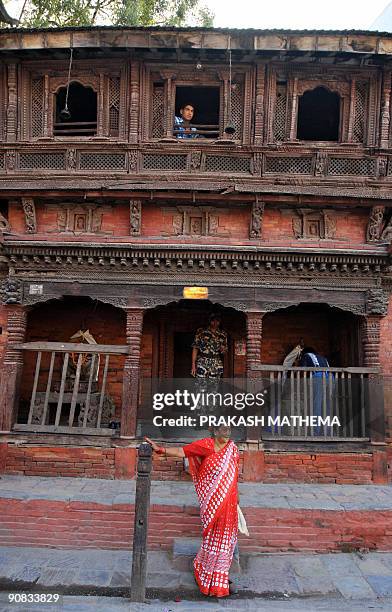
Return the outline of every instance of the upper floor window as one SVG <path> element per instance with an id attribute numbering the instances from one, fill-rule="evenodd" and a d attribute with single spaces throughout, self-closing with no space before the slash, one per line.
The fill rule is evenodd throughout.
<path id="1" fill-rule="evenodd" d="M 299 98 L 298 109 L 297 139 L 308 141 L 339 141 L 340 112 L 340 96 L 336 93 L 329 90 L 323 87 L 316 87 L 314 90 L 304 92 Z"/>
<path id="2" fill-rule="evenodd" d="M 94 136 L 97 132 L 97 93 L 90 87 L 86 87 L 77 82 L 71 82 L 69 88 L 67 101 L 67 87 L 61 87 L 56 94 L 55 111 L 55 118 L 53 128 L 53 134 L 56 136 Z"/>
<path id="3" fill-rule="evenodd" d="M 219 87 L 177 86 L 176 91 L 175 113 L 173 131 L 173 135 L 177 138 L 185 139 L 204 138 L 216 138 L 220 135 L 219 128 L 219 122 L 220 94 Z"/>

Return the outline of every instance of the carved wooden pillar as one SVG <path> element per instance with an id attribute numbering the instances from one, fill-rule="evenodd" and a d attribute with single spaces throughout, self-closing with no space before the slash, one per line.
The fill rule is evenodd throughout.
<path id="1" fill-rule="evenodd" d="M 356 84 L 356 79 L 352 77 L 350 87 L 350 96 L 348 124 L 347 137 L 347 142 L 353 142 L 354 115 L 355 117 L 355 102 Z"/>
<path id="2" fill-rule="evenodd" d="M 7 306 L 8 316 L 7 331 L 8 335 L 0 381 L 0 431 L 10 431 L 16 420 L 20 389 L 23 365 L 23 351 L 14 346 L 18 344 L 23 343 L 25 339 L 27 320 L 27 312 L 24 306 L 17 305 Z"/>
<path id="3" fill-rule="evenodd" d="M 17 138 L 17 64 L 9 64 L 7 67 L 7 87 L 8 91 L 7 104 L 6 129 L 6 138 L 7 142 L 14 142 Z"/>
<path id="4" fill-rule="evenodd" d="M 298 104 L 298 77 L 294 77 L 292 84 L 291 93 L 291 104 L 290 121 L 289 140 L 291 141 L 296 140 L 297 134 L 297 118 L 298 110 L 297 112 Z"/>
<path id="5" fill-rule="evenodd" d="M 369 399 L 369 433 L 372 444 L 384 444 L 385 440 L 385 426 L 384 399 L 383 380 L 381 374 L 375 374 L 369 375 L 369 389 L 368 393 Z M 380 327 L 381 317 L 377 315 L 368 315 L 363 320 L 362 327 L 363 367 L 375 368 L 380 369 L 380 339 L 381 341 Z"/>
<path id="6" fill-rule="evenodd" d="M 126 310 L 126 340 L 129 347 L 129 352 L 125 360 L 123 379 L 123 391 L 121 421 L 121 435 L 125 437 L 135 437 L 136 433 L 138 403 L 139 397 L 140 370 L 141 352 L 141 345 L 144 309 L 138 308 L 130 308 Z"/>
<path id="7" fill-rule="evenodd" d="M 255 121 L 254 125 L 255 133 L 254 140 L 255 144 L 261 145 L 263 143 L 264 135 L 264 93 L 265 73 L 265 69 L 264 65 L 258 65 L 256 69 L 256 81 L 255 112 Z"/>
<path id="8" fill-rule="evenodd" d="M 139 123 L 138 119 L 139 115 L 140 83 L 140 63 L 134 60 L 131 67 L 130 90 L 129 121 L 129 141 L 132 143 L 138 143 L 138 131 Z"/>
<path id="9" fill-rule="evenodd" d="M 362 326 L 362 338 L 363 360 L 363 366 L 371 368 L 380 368 L 380 316 L 374 315 L 368 315 L 363 319 Z"/>
<path id="10" fill-rule="evenodd" d="M 252 368 L 255 365 L 260 364 L 261 358 L 262 325 L 262 321 L 264 314 L 263 312 L 247 312 L 247 319 L 246 323 L 247 327 L 247 340 L 246 363 L 247 388 L 248 392 L 256 393 L 258 389 L 257 374 Z M 262 437 L 261 432 L 261 428 L 258 426 L 247 426 L 246 436 L 247 442 L 254 445 L 259 443 Z"/>
<path id="11" fill-rule="evenodd" d="M 383 83 L 381 97 L 381 111 L 380 134 L 380 147 L 385 148 L 389 147 L 390 119 L 390 108 L 391 86 L 391 71 L 385 71 L 383 75 Z"/>
<path id="12" fill-rule="evenodd" d="M 263 312 L 247 312 L 247 347 L 246 368 L 247 376 L 248 378 L 252 376 L 252 366 L 260 363 L 261 359 L 262 324 L 262 321 L 264 314 Z"/>

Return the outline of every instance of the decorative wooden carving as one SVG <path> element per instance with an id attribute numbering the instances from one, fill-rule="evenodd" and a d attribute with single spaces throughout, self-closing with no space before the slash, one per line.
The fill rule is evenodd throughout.
<path id="1" fill-rule="evenodd" d="M 1 282 L 0 288 L 0 292 L 2 304 L 9 305 L 20 304 L 22 300 L 22 282 L 17 278 L 10 276 Z"/>
<path id="2" fill-rule="evenodd" d="M 257 201 L 252 204 L 250 228 L 249 237 L 254 239 L 255 238 L 262 238 L 262 223 L 265 204 Z"/>
<path id="3" fill-rule="evenodd" d="M 363 367 L 380 367 L 380 317 L 378 316 L 371 315 L 364 317 L 361 328 L 362 334 L 363 362 Z"/>
<path id="4" fill-rule="evenodd" d="M 318 151 L 316 155 L 315 166 L 315 176 L 324 176 L 327 174 L 328 164 L 328 155 L 326 152 Z"/>
<path id="5" fill-rule="evenodd" d="M 17 89 L 17 64 L 8 64 L 7 69 L 7 73 L 8 79 L 7 83 L 8 91 L 7 110 L 6 117 L 7 118 L 6 125 L 6 138 L 9 143 L 17 140 L 17 106 L 18 102 Z"/>
<path id="6" fill-rule="evenodd" d="M 77 234 L 95 234 L 110 233 L 102 231 L 102 221 L 104 212 L 110 208 L 95 204 L 81 205 L 64 204 L 58 209 L 57 216 L 57 231 Z"/>
<path id="7" fill-rule="evenodd" d="M 391 87 L 391 72 L 388 70 L 384 70 L 383 77 L 383 81 L 381 97 L 381 111 L 380 134 L 380 148 L 385 148 L 389 147 L 390 119 L 390 109 Z"/>
<path id="8" fill-rule="evenodd" d="M 139 115 L 140 93 L 140 65 L 138 61 L 133 61 L 131 66 L 130 89 L 129 116 L 129 141 L 132 143 L 137 143 L 139 139 L 139 120 L 138 122 Z"/>
<path id="9" fill-rule="evenodd" d="M 27 233 L 37 233 L 37 227 L 35 207 L 34 200 L 31 198 L 22 198 L 22 205 L 24 213 L 25 219 L 25 225 Z"/>
<path id="10" fill-rule="evenodd" d="M 372 207 L 369 217 L 366 234 L 366 238 L 367 242 L 375 242 L 380 240 L 382 230 L 385 206 L 377 205 Z"/>
<path id="11" fill-rule="evenodd" d="M 199 206 L 179 206 L 175 208 L 169 207 L 163 210 L 172 216 L 172 230 L 169 234 L 177 236 L 181 235 L 188 236 L 210 236 L 223 235 L 219 230 L 219 219 L 218 210 L 213 207 Z"/>
<path id="12" fill-rule="evenodd" d="M 388 161 L 388 157 L 379 157 L 377 160 L 377 172 L 378 178 L 382 178 L 387 176 Z"/>
<path id="13" fill-rule="evenodd" d="M 129 168 L 130 172 L 135 172 L 137 169 L 138 155 L 138 151 L 135 149 L 131 149 L 128 154 L 129 158 Z"/>
<path id="14" fill-rule="evenodd" d="M 0 213 L 0 233 L 5 234 L 10 233 L 11 227 L 10 229 L 10 225 L 7 219 Z"/>
<path id="15" fill-rule="evenodd" d="M 296 239 L 331 239 L 335 237 L 336 231 L 336 220 L 333 211 L 321 211 L 305 209 L 298 209 L 292 221 L 293 233 Z"/>
<path id="16" fill-rule="evenodd" d="M 247 377 L 250 378 L 252 373 L 252 366 L 256 365 L 261 363 L 261 352 L 262 330 L 262 321 L 264 313 L 262 312 L 246 312 L 247 334 L 246 342 L 247 346 L 246 363 Z"/>
<path id="17" fill-rule="evenodd" d="M 136 308 L 134 309 L 126 309 L 126 340 L 129 347 L 129 353 L 125 360 L 123 379 L 123 392 L 121 422 L 121 436 L 126 437 L 135 437 L 136 431 L 137 414 L 139 393 L 140 371 L 141 345 L 144 309 Z"/>
<path id="18" fill-rule="evenodd" d="M 263 143 L 264 135 L 264 99 L 265 77 L 265 66 L 258 64 L 256 68 L 256 80 L 255 103 L 255 107 L 254 130 L 255 134 L 254 139 L 255 144 L 259 145 Z M 257 173 L 255 170 L 255 174 Z"/>
<path id="19" fill-rule="evenodd" d="M 12 150 L 7 150 L 6 152 L 5 163 L 7 172 L 8 171 L 14 171 L 16 168 L 16 151 Z"/>
<path id="20" fill-rule="evenodd" d="M 142 208 L 142 204 L 140 200 L 130 200 L 130 235 L 135 236 L 139 236 L 141 233 L 141 222 Z"/>
<path id="21" fill-rule="evenodd" d="M 375 315 L 386 315 L 388 311 L 389 299 L 389 294 L 381 288 L 376 288 L 368 290 L 367 295 L 367 310 L 368 314 Z"/>
<path id="22" fill-rule="evenodd" d="M 0 430 L 5 431 L 10 431 L 16 420 L 18 402 L 21 385 L 21 380 L 23 364 L 23 351 L 14 347 L 15 345 L 23 343 L 25 339 L 27 319 L 27 314 L 26 309 L 20 306 L 10 306 L 8 311 L 7 328 L 8 337 L 4 357 L 1 374 L 0 387 Z"/>
<path id="23" fill-rule="evenodd" d="M 66 153 L 66 165 L 68 170 L 76 170 L 77 164 L 77 153 L 76 149 L 68 149 Z"/>
<path id="24" fill-rule="evenodd" d="M 388 243 L 392 243 L 392 215 L 383 230 L 381 236 L 381 241 L 384 242 Z"/>

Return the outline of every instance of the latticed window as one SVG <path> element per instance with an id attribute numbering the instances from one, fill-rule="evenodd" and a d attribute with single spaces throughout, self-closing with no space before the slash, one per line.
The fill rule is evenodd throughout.
<path id="1" fill-rule="evenodd" d="M 265 158 L 265 173 L 282 174 L 310 174 L 312 169 L 312 157 L 288 156 L 281 157 L 279 156 L 267 156 Z"/>
<path id="2" fill-rule="evenodd" d="M 152 138 L 162 138 L 164 134 L 164 89 L 163 84 L 159 83 L 154 83 L 153 87 L 152 108 Z"/>
<path id="3" fill-rule="evenodd" d="M 350 158 L 332 157 L 329 159 L 328 172 L 329 175 L 343 175 L 372 176 L 375 172 L 375 159 L 369 158 Z"/>
<path id="4" fill-rule="evenodd" d="M 44 81 L 42 77 L 33 78 L 31 82 L 31 129 L 32 137 L 39 137 L 43 136 L 43 127 L 44 105 Z"/>
<path id="5" fill-rule="evenodd" d="M 231 100 L 231 119 L 233 124 L 235 128 L 235 132 L 233 137 L 238 140 L 242 138 L 243 126 L 244 101 L 243 90 L 243 83 L 232 83 Z"/>
<path id="6" fill-rule="evenodd" d="M 355 107 L 354 114 L 353 137 L 354 142 L 358 142 L 363 143 L 365 134 L 366 114 L 367 102 L 368 88 L 368 84 L 365 82 L 357 82 L 355 89 Z"/>
<path id="7" fill-rule="evenodd" d="M 275 109 L 273 123 L 273 135 L 275 141 L 284 141 L 286 137 L 286 119 L 287 97 L 287 89 L 286 84 L 282 84 L 277 86 Z"/>
<path id="8" fill-rule="evenodd" d="M 115 137 L 119 135 L 120 109 L 120 77 L 110 77 L 109 82 L 109 135 Z"/>

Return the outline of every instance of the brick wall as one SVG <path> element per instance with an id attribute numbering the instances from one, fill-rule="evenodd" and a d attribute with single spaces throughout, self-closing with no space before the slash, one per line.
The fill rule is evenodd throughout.
<path id="1" fill-rule="evenodd" d="M 2 518 L 0 528 L 0 540 L 3 546 L 28 546 L 66 548 L 128 549 L 132 547 L 134 512 L 134 506 L 127 504 L 104 505 L 95 503 L 34 500 L 0 499 L 0 511 Z M 311 552 L 350 551 L 361 548 L 384 551 L 392 551 L 391 511 L 365 511 L 289 510 L 277 508 L 249 508 L 243 508 L 252 538 L 247 538 L 240 535 L 239 544 L 242 553 L 256 552 L 305 551 Z M 183 506 L 178 499 L 178 505 L 150 505 L 148 546 L 150 550 L 172 550 L 174 537 L 201 537 L 199 508 L 195 506 Z"/>
<path id="2" fill-rule="evenodd" d="M 367 210 L 335 211 L 336 225 L 336 234 L 333 239 L 323 240 L 297 240 L 293 233 L 293 210 L 267 206 L 264 213 L 262 239 L 264 244 L 289 246 L 339 248 L 345 250 L 349 247 L 365 249 L 370 247 L 365 243 L 368 214 Z M 16 201 L 10 202 L 8 216 L 14 237 L 23 235 L 25 239 L 34 240 L 44 237 L 47 241 L 63 239 L 69 241 L 91 241 L 91 234 L 58 233 L 57 210 L 54 206 L 48 207 L 46 202 L 35 200 L 38 233 L 33 236 L 26 234 L 24 217 L 21 204 Z M 205 243 L 238 244 L 249 244 L 250 205 L 237 205 L 233 201 L 227 206 L 218 207 L 214 202 L 204 202 L 216 208 L 214 213 L 218 218 L 217 236 L 203 237 Z M 148 200 L 143 202 L 141 241 L 158 241 L 193 242 L 194 238 L 173 235 L 173 208 L 179 203 L 170 201 L 157 203 Z M 97 239 L 103 243 L 117 239 L 124 242 L 129 242 L 129 203 L 125 200 L 114 205 L 106 204 L 102 210 L 102 226 Z"/>
<path id="3" fill-rule="evenodd" d="M 378 450 L 371 453 L 319 453 L 261 452 L 240 453 L 240 481 L 256 481 L 268 483 L 281 482 L 294 482 L 351 484 L 386 483 L 386 457 L 384 452 Z M 131 478 L 135 476 L 136 448 L 49 447 L 8 444 L 8 449 L 2 444 L 3 469 L 6 473 L 42 476 L 64 476 L 113 479 L 118 478 Z M 152 478 L 156 480 L 191 480 L 190 476 L 183 469 L 183 461 L 174 458 L 166 459 L 154 455 Z"/>

